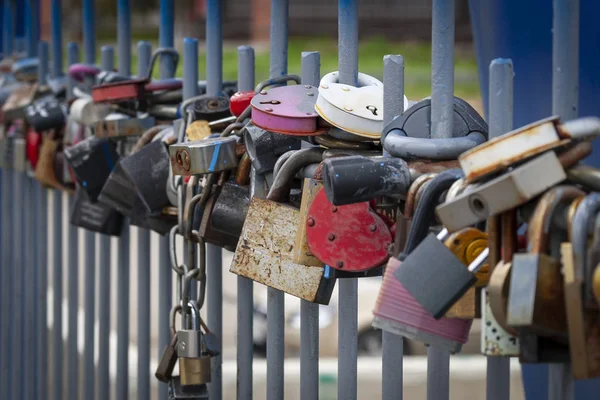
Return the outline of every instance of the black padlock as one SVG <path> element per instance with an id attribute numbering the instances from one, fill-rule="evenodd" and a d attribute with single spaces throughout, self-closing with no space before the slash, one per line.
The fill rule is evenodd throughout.
<path id="1" fill-rule="evenodd" d="M 101 203 L 92 203 L 89 198 L 85 190 L 78 187 L 76 191 L 73 204 L 70 215 L 70 222 L 74 225 L 92 231 L 113 236 L 120 236 L 122 231 L 124 219 L 123 215 L 111 208 Z"/>
<path id="2" fill-rule="evenodd" d="M 222 119 L 230 116 L 229 103 L 229 99 L 224 96 L 212 96 L 204 95 L 193 103 L 194 119 L 197 120 L 201 120 L 212 121 Z"/>
<path id="3" fill-rule="evenodd" d="M 107 179 L 120 158 L 116 148 L 116 143 L 110 140 L 98 138 L 92 136 L 64 150 L 64 156 L 66 161 L 74 172 L 77 181 L 86 192 L 92 202 L 96 202 L 99 195 Z"/>
<path id="4" fill-rule="evenodd" d="M 187 385 L 185 386 L 181 385 L 179 376 L 174 376 L 169 380 L 168 389 L 169 400 L 209 400 L 208 392 L 206 384 L 194 385 Z"/>
<path id="5" fill-rule="evenodd" d="M 241 186 L 231 182 L 226 182 L 223 185 L 220 193 L 213 207 L 210 217 L 210 224 L 213 229 L 229 235 L 235 238 L 236 244 L 239 239 L 248 210 L 250 202 L 250 191 L 248 186 Z"/>
<path id="6" fill-rule="evenodd" d="M 135 209 L 143 205 L 139 198 L 134 186 L 128 175 L 124 171 L 120 162 L 128 157 L 126 157 L 119 161 L 108 177 L 98 197 L 98 201 L 103 204 L 110 207 L 127 216 L 132 216 Z"/>
<path id="7" fill-rule="evenodd" d="M 66 104 L 60 101 L 52 95 L 47 95 L 35 101 L 25 109 L 25 121 L 37 132 L 41 132 L 53 129 L 59 129 L 66 123 L 67 109 Z"/>

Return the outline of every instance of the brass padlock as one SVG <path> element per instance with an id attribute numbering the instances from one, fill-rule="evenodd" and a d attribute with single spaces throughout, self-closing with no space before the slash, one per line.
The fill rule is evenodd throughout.
<path id="1" fill-rule="evenodd" d="M 193 300 L 187 303 L 190 308 L 192 316 L 192 329 L 181 329 L 177 334 L 177 352 L 179 364 L 181 386 L 193 385 L 199 385 L 211 382 L 211 358 L 207 352 L 203 334 L 200 329 L 200 315 L 196 304 Z"/>

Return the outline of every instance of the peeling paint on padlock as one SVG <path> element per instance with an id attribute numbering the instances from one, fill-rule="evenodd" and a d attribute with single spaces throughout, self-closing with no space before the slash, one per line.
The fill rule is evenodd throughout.
<path id="1" fill-rule="evenodd" d="M 393 241 L 391 233 L 384 220 L 372 210 L 368 202 L 359 203 L 341 206 L 335 206 L 327 200 L 325 189 L 321 189 L 314 199 L 309 209 L 306 222 L 306 233 L 309 249 L 319 260 L 333 268 L 346 271 L 359 272 L 379 266 L 385 263 L 389 256 L 388 250 Z"/>

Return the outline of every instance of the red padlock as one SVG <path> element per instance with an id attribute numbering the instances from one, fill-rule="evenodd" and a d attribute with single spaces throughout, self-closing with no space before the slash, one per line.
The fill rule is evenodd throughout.
<path id="1" fill-rule="evenodd" d="M 26 139 L 26 152 L 27 158 L 32 168 L 35 170 L 37 164 L 39 159 L 39 154 L 42 141 L 42 134 L 34 131 L 33 129 L 30 129 L 27 134 Z"/>
<path id="2" fill-rule="evenodd" d="M 238 117 L 242 114 L 247 107 L 250 106 L 252 98 L 254 97 L 255 93 L 254 91 L 246 91 L 244 92 L 236 92 L 230 99 L 230 111 L 233 116 Z"/>
<path id="3" fill-rule="evenodd" d="M 325 189 L 320 189 L 309 208 L 306 222 L 307 226 L 306 233 L 308 245 L 312 254 L 325 264 L 339 270 L 354 272 L 360 272 L 377 267 L 385 263 L 389 259 L 388 249 L 393 241 L 392 235 L 387 224 L 371 207 L 369 202 L 365 202 L 341 206 L 335 206 L 326 198 Z"/>

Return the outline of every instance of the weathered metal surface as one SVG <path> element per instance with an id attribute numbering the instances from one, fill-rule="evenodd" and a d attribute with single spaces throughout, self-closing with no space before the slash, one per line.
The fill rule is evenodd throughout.
<path id="1" fill-rule="evenodd" d="M 208 121 L 204 120 L 197 120 L 188 125 L 185 132 L 187 136 L 189 141 L 194 141 L 206 139 L 211 134 L 211 130 Z"/>
<path id="2" fill-rule="evenodd" d="M 96 137 L 107 138 L 117 137 L 140 136 L 146 131 L 155 125 L 155 117 L 146 117 L 144 118 L 131 118 L 111 120 L 103 120 L 92 125 Z"/>
<path id="3" fill-rule="evenodd" d="M 306 235 L 307 227 L 307 220 L 309 209 L 316 195 L 323 186 L 319 181 L 312 179 L 304 179 L 301 204 L 298 221 L 298 230 L 296 236 L 293 254 L 293 260 L 295 263 L 312 266 L 321 267 L 325 266 L 320 260 L 313 255 L 309 247 Z"/>
<path id="4" fill-rule="evenodd" d="M 450 231 L 455 231 L 482 221 L 491 216 L 521 205 L 538 195 L 552 186 L 566 179 L 566 174 L 554 152 L 550 151 L 543 155 L 539 156 L 515 169 L 489 181 L 477 188 L 437 207 L 436 213 L 443 225 Z"/>
<path id="5" fill-rule="evenodd" d="M 308 135 L 312 136 L 325 133 L 325 129 L 318 130 L 318 115 L 314 109 L 317 97 L 317 88 L 310 85 L 295 85 L 291 86 L 277 87 L 259 92 L 251 101 L 252 109 L 252 122 L 257 126 L 270 131 L 286 134 L 302 136 Z"/>
<path id="6" fill-rule="evenodd" d="M 309 209 L 306 221 L 307 228 L 306 233 L 309 248 L 314 255 L 324 263 L 336 269 L 347 271 L 360 272 L 376 267 L 385 263 L 389 257 L 389 247 L 393 241 L 391 233 L 384 220 L 375 213 L 368 202 L 339 206 L 334 206 L 326 197 L 325 190 L 321 189 L 315 197 Z"/>
<path id="7" fill-rule="evenodd" d="M 38 84 L 23 84 L 14 89 L 2 107 L 3 119 L 5 123 L 24 117 L 26 107 L 32 103 L 35 97 L 35 95 L 38 89 Z"/>
<path id="8" fill-rule="evenodd" d="M 251 103 L 252 98 L 256 95 L 253 89 L 252 91 L 237 92 L 230 97 L 230 102 L 229 106 L 230 108 L 230 112 L 233 116 L 238 117 L 242 114 Z"/>
<path id="9" fill-rule="evenodd" d="M 324 278 L 322 268 L 293 263 L 292 257 L 298 226 L 299 211 L 286 205 L 253 197 L 250 206 L 239 242 L 230 268 L 230 272 L 249 278 L 257 282 L 282 291 L 305 300 L 328 305 L 335 281 Z"/>
<path id="10" fill-rule="evenodd" d="M 238 159 L 236 155 L 236 137 L 218 137 L 197 141 L 180 143 L 169 146 L 169 154 L 171 161 L 171 165 L 174 175 L 189 175 L 202 174 L 222 171 L 235 168 L 238 163 Z"/>
<path id="11" fill-rule="evenodd" d="M 557 129 L 558 117 L 551 117 L 533 123 L 493 139 L 462 154 L 458 159 L 465 176 L 466 182 L 474 182 L 492 173 L 505 169 L 510 166 L 531 157 L 558 146 L 561 142 Z"/>
<path id="12" fill-rule="evenodd" d="M 481 296 L 481 351 L 483 355 L 490 356 L 518 356 L 520 351 L 519 342 L 517 337 L 510 334 L 495 320 L 490 304 L 489 295 L 486 289 L 482 289 Z"/>
<path id="13" fill-rule="evenodd" d="M 97 103 L 131 100 L 138 100 L 142 98 L 144 94 L 144 90 L 145 86 L 149 81 L 145 79 L 135 79 L 130 81 L 110 83 L 96 86 L 92 88 L 92 100 Z"/>

